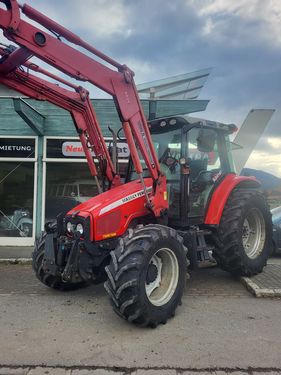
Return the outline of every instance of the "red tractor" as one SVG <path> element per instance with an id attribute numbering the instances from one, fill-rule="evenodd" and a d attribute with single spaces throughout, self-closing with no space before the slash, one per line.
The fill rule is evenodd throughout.
<path id="1" fill-rule="evenodd" d="M 195 268 L 199 259 L 211 249 L 219 267 L 236 275 L 253 275 L 261 272 L 267 260 L 272 241 L 272 228 L 270 212 L 264 198 L 259 191 L 259 183 L 255 178 L 236 176 L 231 165 L 228 135 L 237 130 L 235 126 L 175 116 L 146 122 L 133 79 L 133 72 L 127 67 L 106 56 L 63 27 L 28 5 L 19 5 L 16 0 L 1 0 L 6 9 L 0 9 L 0 26 L 4 32 L 5 37 L 19 46 L 7 45 L 0 49 L 0 82 L 32 98 L 49 101 L 70 112 L 85 153 L 91 173 L 96 182 L 99 194 L 69 211 L 65 216 L 59 215 L 56 223 L 47 223 L 45 232 L 38 241 L 33 256 L 33 268 L 39 280 L 51 288 L 68 290 L 90 283 L 105 282 L 105 288 L 118 315 L 137 325 L 154 327 L 172 317 L 181 300 L 186 280 L 188 259 Z M 87 91 L 29 61 L 34 56 L 56 68 L 67 75 L 80 81 L 87 81 L 113 96 L 122 126 L 122 131 L 130 150 L 130 159 L 125 177 L 118 174 L 116 166 L 116 152 L 109 153 Z M 21 18 L 22 13 L 33 21 L 32 25 Z M 99 62 L 90 56 L 89 52 L 98 57 Z M 34 21 L 45 29 L 34 26 Z M 49 78 L 56 80 L 56 84 L 50 82 Z M 96 161 L 91 157 L 94 151 Z"/>

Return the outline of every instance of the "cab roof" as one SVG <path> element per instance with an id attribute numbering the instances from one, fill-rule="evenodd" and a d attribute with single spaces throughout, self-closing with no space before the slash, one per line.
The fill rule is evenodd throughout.
<path id="1" fill-rule="evenodd" d="M 179 116 L 173 116 L 158 118 L 154 120 L 150 120 L 148 123 L 150 130 L 152 134 L 163 133 L 167 132 L 184 127 L 184 126 L 192 128 L 193 127 L 205 127 L 214 129 L 225 132 L 231 134 L 239 130 L 235 124 L 227 124 L 215 121 L 208 120 L 200 118 L 188 116 L 189 115 L 181 115 Z"/>

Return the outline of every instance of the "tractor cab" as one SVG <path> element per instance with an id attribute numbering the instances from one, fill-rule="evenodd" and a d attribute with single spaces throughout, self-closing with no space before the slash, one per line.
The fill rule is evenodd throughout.
<path id="1" fill-rule="evenodd" d="M 179 226 L 196 225 L 204 222 L 204 218 L 209 199 L 217 185 L 229 173 L 234 172 L 234 168 L 230 155 L 230 149 L 229 134 L 233 133 L 236 129 L 236 125 L 228 125 L 216 122 L 208 121 L 188 116 L 177 116 L 175 117 L 163 118 L 154 120 L 149 123 L 151 134 L 161 167 L 161 171 L 166 175 L 167 181 L 167 192 L 169 203 L 169 211 L 168 216 L 170 225 Z"/>

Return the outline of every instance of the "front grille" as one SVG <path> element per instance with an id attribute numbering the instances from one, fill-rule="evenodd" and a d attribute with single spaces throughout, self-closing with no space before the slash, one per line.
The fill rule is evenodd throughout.
<path id="1" fill-rule="evenodd" d="M 83 228 L 83 234 L 81 234 L 81 239 L 85 239 L 83 238 L 87 237 L 88 231 L 87 219 L 86 219 L 83 217 L 76 216 L 74 217 L 70 216 L 66 216 L 64 219 L 64 232 L 67 237 L 73 237 L 76 230 L 76 228 L 78 224 L 82 224 Z M 67 227 L 68 223 L 71 223 L 72 227 L 72 229 L 71 231 L 67 230 Z"/>

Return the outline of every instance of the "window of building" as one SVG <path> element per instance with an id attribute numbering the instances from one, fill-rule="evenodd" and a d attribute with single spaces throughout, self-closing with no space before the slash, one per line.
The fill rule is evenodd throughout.
<path id="1" fill-rule="evenodd" d="M 89 171 L 87 163 L 57 162 L 47 163 L 46 170 L 46 186 L 45 209 L 45 221 L 51 221 L 55 219 L 60 212 L 66 213 L 71 209 L 81 203 L 97 195 L 98 191 L 94 180 Z"/>
<path id="2" fill-rule="evenodd" d="M 43 222 L 51 221 L 55 220 L 58 214 L 62 213 L 66 214 L 69 210 L 95 196 L 98 194 L 98 189 L 94 179 L 91 175 L 89 169 L 81 144 L 77 138 L 59 138 L 49 137 L 45 139 L 44 154 L 44 164 L 46 187 L 45 185 L 44 213 Z M 125 176 L 128 157 L 128 147 L 126 143 L 118 143 L 119 155 L 119 159 L 122 159 L 118 166 L 120 175 Z M 108 145 L 111 142 L 107 141 Z"/>
<path id="3" fill-rule="evenodd" d="M 34 241 L 34 236 L 35 220 L 34 216 L 35 176 L 35 164 L 36 142 L 34 138 L 26 138 L 0 137 L 0 236 L 2 245 L 32 245 Z"/>

